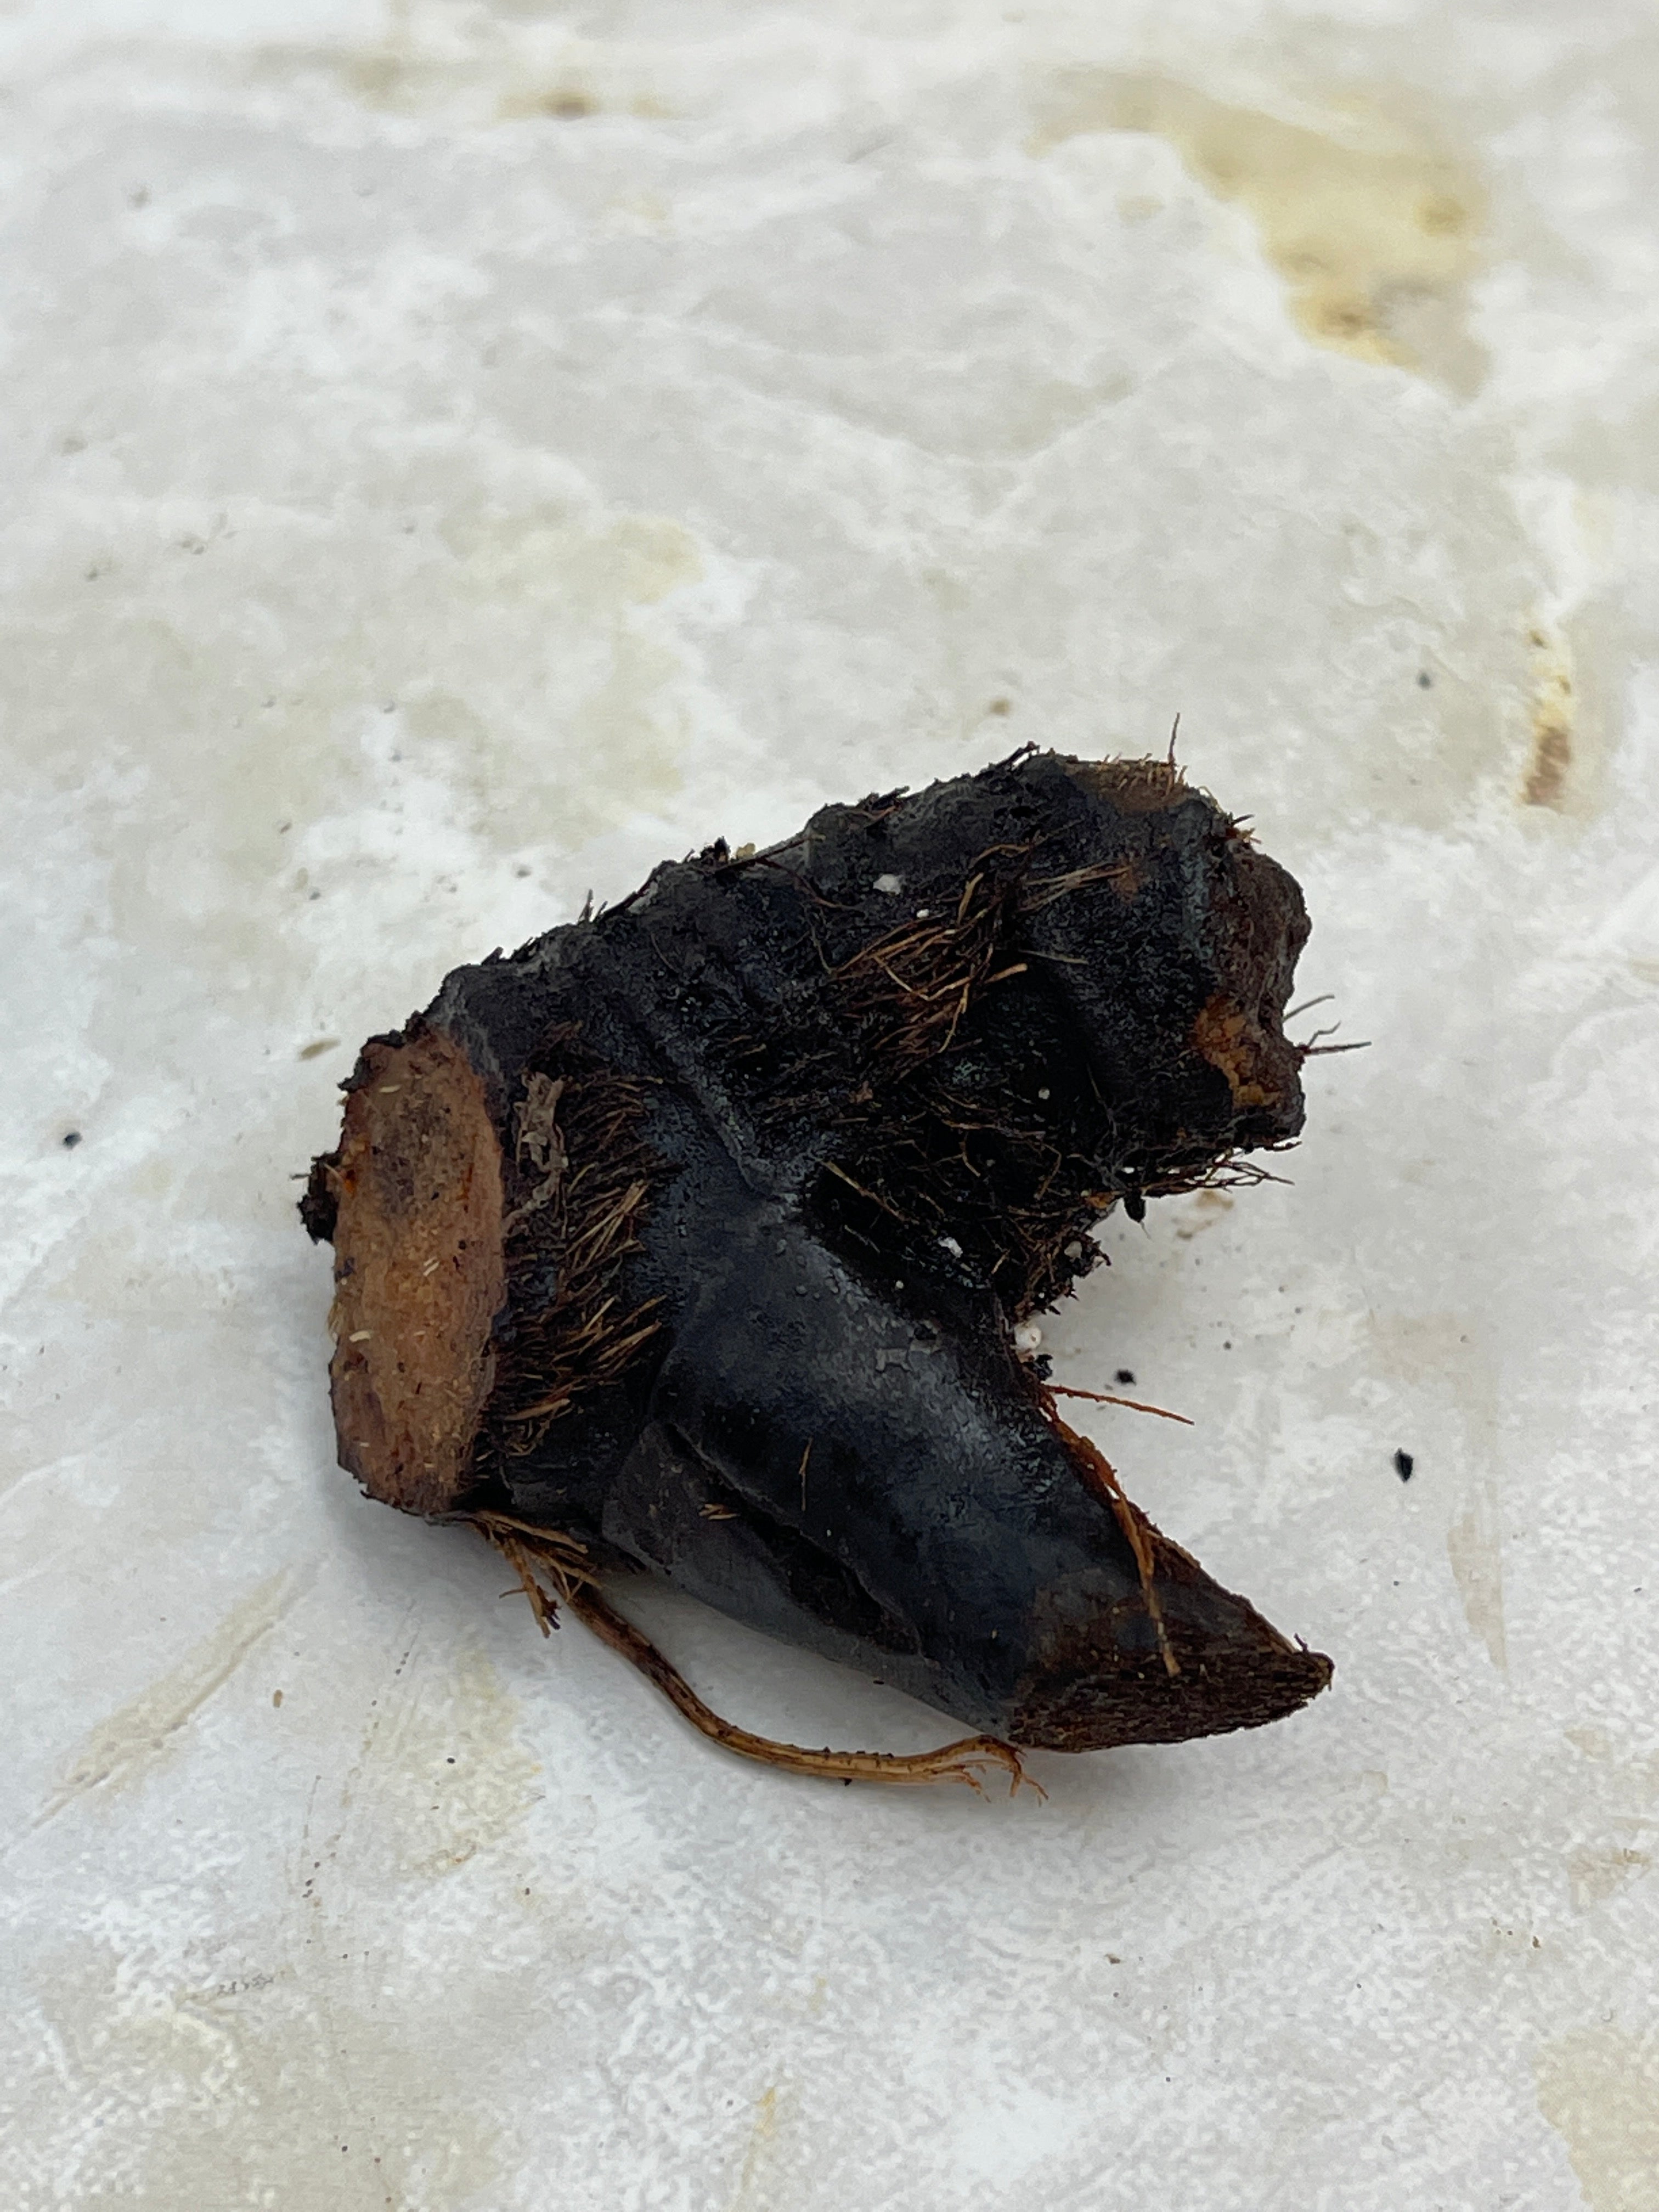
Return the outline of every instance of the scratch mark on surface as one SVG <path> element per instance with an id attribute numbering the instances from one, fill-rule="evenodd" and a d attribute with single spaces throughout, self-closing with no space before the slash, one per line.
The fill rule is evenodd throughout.
<path id="1" fill-rule="evenodd" d="M 301 1594 L 309 1577 L 285 1566 L 257 1585 L 173 1670 L 89 1732 L 58 1785 L 35 1820 L 36 1829 L 52 1820 L 78 1798 L 106 1784 L 118 1789 L 145 1768 L 234 1673 L 257 1644 L 274 1628 Z"/>

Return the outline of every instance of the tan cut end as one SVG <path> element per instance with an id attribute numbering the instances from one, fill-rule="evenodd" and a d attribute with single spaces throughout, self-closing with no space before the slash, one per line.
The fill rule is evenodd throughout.
<path id="1" fill-rule="evenodd" d="M 1279 1105 L 1285 1088 L 1283 1064 L 1288 1054 L 1283 1040 L 1271 1037 L 1255 1017 L 1230 1002 L 1224 994 L 1216 994 L 1205 1005 L 1193 1024 L 1190 1038 L 1194 1049 L 1227 1079 L 1235 1107 L 1242 1110 Z"/>
<path id="2" fill-rule="evenodd" d="M 330 1180 L 337 1202 L 332 1395 L 341 1462 L 379 1499 L 420 1515 L 446 1510 L 466 1486 L 470 1455 L 495 1377 L 492 1326 L 505 1301 L 501 1151 L 481 1081 L 458 1046 L 440 1032 L 430 1030 L 402 1044 L 370 1043 L 347 1103 L 341 1146 Z"/>

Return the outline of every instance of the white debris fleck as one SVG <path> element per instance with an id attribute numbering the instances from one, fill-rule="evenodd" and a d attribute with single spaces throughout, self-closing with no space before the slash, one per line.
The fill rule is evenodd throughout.
<path id="1" fill-rule="evenodd" d="M 963 1255 L 963 1248 L 957 1240 L 949 1235 L 940 1237 L 938 1241 L 940 1246 L 953 1257 L 959 1258 Z"/>
<path id="2" fill-rule="evenodd" d="M 878 893 L 890 896 L 901 892 L 903 887 L 903 878 L 896 874 L 884 873 L 875 879 L 873 888 Z"/>
<path id="3" fill-rule="evenodd" d="M 925 907 L 916 908 L 915 916 L 916 920 L 926 920 L 931 918 L 932 908 Z"/>
<path id="4" fill-rule="evenodd" d="M 1043 1086 L 1037 1089 L 1036 1097 L 1041 1101 L 1048 1101 L 1051 1096 L 1051 1090 L 1047 1086 Z"/>
<path id="5" fill-rule="evenodd" d="M 1021 1356 L 1028 1358 L 1036 1352 L 1042 1341 L 1042 1330 L 1036 1322 L 1027 1322 L 1016 1327 L 1013 1333 L 1013 1340 L 1016 1350 Z"/>

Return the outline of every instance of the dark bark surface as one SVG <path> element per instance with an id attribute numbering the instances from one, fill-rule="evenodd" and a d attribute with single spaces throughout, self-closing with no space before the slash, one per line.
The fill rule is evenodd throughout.
<path id="1" fill-rule="evenodd" d="M 302 1214 L 337 1250 L 334 1394 L 342 1461 L 375 1495 L 421 1513 L 483 1507 L 579 1539 L 599 1560 L 654 1572 L 757 1627 L 858 1667 L 1013 1743 L 1073 1748 L 1183 1738 L 1280 1717 L 1324 1686 L 1330 1664 L 1283 1638 L 1130 1508 L 1097 1453 L 1073 1434 L 1012 1334 L 1098 1260 L 1090 1231 L 1107 1212 L 1238 1174 L 1237 1154 L 1292 1139 L 1301 1125 L 1300 1058 L 1280 1024 L 1307 923 L 1297 884 L 1164 763 L 1086 763 L 1038 754 L 929 788 L 823 810 L 782 848 L 666 864 L 618 907 L 450 975 L 430 1008 L 359 1059 L 339 1151 L 316 1162 Z"/>

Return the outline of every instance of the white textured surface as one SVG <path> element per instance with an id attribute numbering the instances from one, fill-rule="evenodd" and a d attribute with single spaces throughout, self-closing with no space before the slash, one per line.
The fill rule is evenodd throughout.
<path id="1" fill-rule="evenodd" d="M 1659 1024 L 1659 34 L 1646 5 L 836 0 L 393 9 L 360 0 L 39 0 L 3 11 L 5 953 L 4 1964 L 4 2203 L 310 2212 L 965 2212 L 971 2208 L 1656 2212 L 1659 2142 L 1653 1130 Z M 1048 1804 L 822 1788 L 726 1763 L 574 1627 L 544 1647 L 482 1548 L 366 1505 L 333 1467 L 323 1382 L 327 1263 L 298 1233 L 289 1176 L 331 1137 L 351 1048 L 428 998 L 446 967 L 528 935 L 708 836 L 774 837 L 822 799 L 969 769 L 1029 738 L 1077 751 L 1158 748 L 1177 708 L 1186 762 L 1304 880 L 1317 927 L 1303 977 L 1373 1049 L 1316 1063 L 1294 1182 L 1111 1227 L 1113 1267 L 1048 1327 L 1064 1376 L 1100 1384 L 1120 1364 L 1200 1425 L 1096 1424 L 1155 1517 L 1339 1666 L 1333 1692 L 1290 1724 L 1183 1749 L 1038 1761 Z M 811 1741 L 937 1741 L 934 1717 L 683 1606 L 642 1607 L 696 1679 L 739 1717 Z M 1364 241 L 1411 368 L 1287 291 Z M 1483 211 L 1473 246 L 1423 210 L 1448 188 Z"/>

